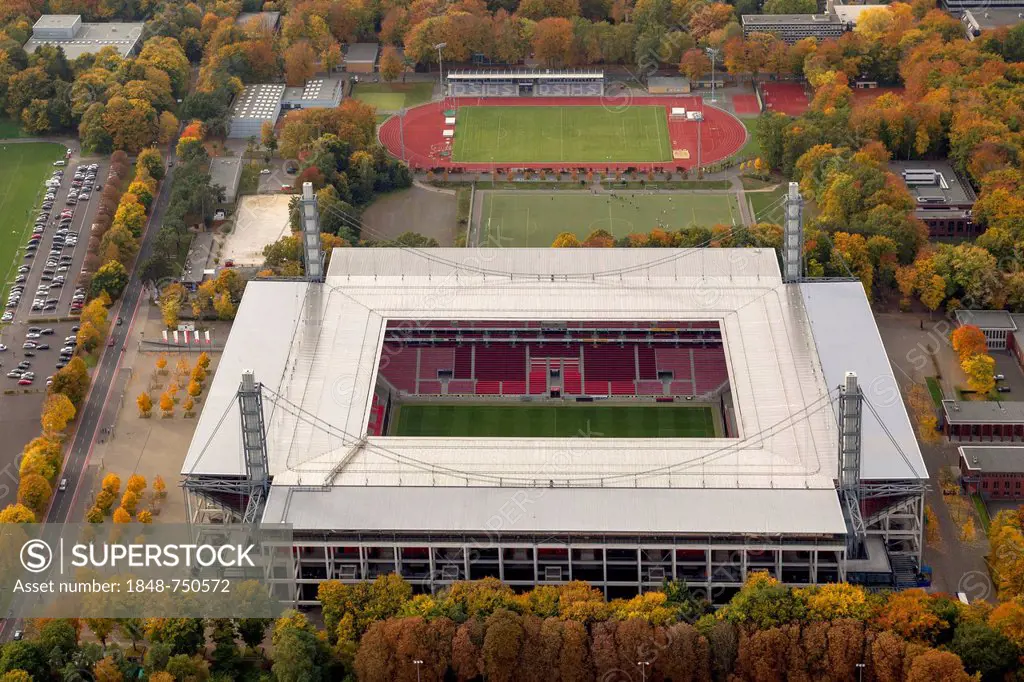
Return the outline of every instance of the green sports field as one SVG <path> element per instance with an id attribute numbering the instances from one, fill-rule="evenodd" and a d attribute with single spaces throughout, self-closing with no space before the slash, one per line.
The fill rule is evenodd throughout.
<path id="1" fill-rule="evenodd" d="M 673 160 L 665 108 L 658 106 L 632 106 L 615 112 L 599 106 L 462 106 L 458 111 L 452 161 L 471 163 L 549 163 L 652 162 Z"/>
<path id="2" fill-rule="evenodd" d="M 605 229 L 618 239 L 636 231 L 646 233 L 656 228 L 676 230 L 694 225 L 710 227 L 716 224 L 731 225 L 742 222 L 735 194 L 730 193 L 712 194 L 656 194 L 621 190 L 613 194 L 593 194 L 587 191 L 565 191 L 554 193 L 535 191 L 479 191 L 479 245 L 509 247 L 549 247 L 560 232 L 574 232 L 581 240 L 595 230 Z"/>
<path id="3" fill-rule="evenodd" d="M 354 86 L 352 97 L 358 100 L 376 107 L 379 113 L 388 112 L 396 112 L 403 108 L 407 108 L 421 104 L 430 100 L 433 92 L 434 84 L 430 82 L 417 82 L 413 83 L 360 83 Z"/>
<path id="4" fill-rule="evenodd" d="M 451 405 L 430 403 L 402 405 L 389 435 L 427 437 L 581 437 L 604 438 L 673 438 L 716 437 L 716 429 L 711 407 L 695 405 L 612 405 L 580 404 L 568 406 L 548 405 Z"/>
<path id="5" fill-rule="evenodd" d="M 65 146 L 52 143 L 3 144 L 0 139 L 0 216 L 4 218 L 0 234 L 0 289 L 5 294 L 13 278 L 15 268 L 23 262 L 18 257 L 20 247 L 27 239 L 31 220 L 44 192 L 42 183 L 49 175 L 54 161 L 64 158 Z"/>

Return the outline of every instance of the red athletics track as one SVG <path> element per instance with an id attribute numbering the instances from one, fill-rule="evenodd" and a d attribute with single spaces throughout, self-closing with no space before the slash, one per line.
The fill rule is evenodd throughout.
<path id="1" fill-rule="evenodd" d="M 497 167 L 564 169 L 585 168 L 600 171 L 605 169 L 624 170 L 631 167 L 644 171 L 651 169 L 689 169 L 697 165 L 697 122 L 668 120 L 668 127 L 673 149 L 688 149 L 691 158 L 645 163 L 575 163 L 571 162 L 521 163 L 506 161 L 499 163 L 463 163 L 439 155 L 437 151 L 446 143 L 441 133 L 445 129 L 443 112 L 446 107 L 483 106 L 605 106 L 615 112 L 619 99 L 613 107 L 610 100 L 596 97 L 520 97 L 507 98 L 459 98 L 453 106 L 453 100 L 433 102 L 408 110 L 404 118 L 404 136 L 405 158 L 414 169 L 439 168 L 460 168 L 469 171 L 485 171 Z M 704 113 L 702 140 L 702 164 L 706 165 L 723 159 L 738 151 L 745 142 L 746 130 L 740 121 L 725 111 L 705 104 L 697 97 L 638 97 L 628 101 L 630 105 L 665 106 L 667 116 L 672 107 L 684 107 L 688 110 L 702 108 Z M 393 116 L 381 126 L 378 134 L 381 142 L 392 155 L 400 157 L 402 153 L 402 127 L 398 116 Z"/>

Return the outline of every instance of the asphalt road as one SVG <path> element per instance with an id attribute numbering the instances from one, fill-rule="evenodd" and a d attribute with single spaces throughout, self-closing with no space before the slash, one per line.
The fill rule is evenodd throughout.
<path id="1" fill-rule="evenodd" d="M 109 317 L 112 321 L 121 316 L 126 321 L 123 326 L 111 325 L 111 334 L 115 344 L 106 346 L 97 366 L 92 373 L 92 387 L 79 414 L 77 429 L 65 455 L 65 462 L 61 476 L 68 479 L 67 491 L 56 494 L 45 519 L 48 524 L 82 522 L 72 517 L 76 500 L 81 491 L 82 478 L 98 433 L 100 416 L 111 392 L 115 376 L 120 366 L 125 339 L 129 337 L 141 299 L 145 291 L 136 267 L 119 303 L 111 309 Z M 167 208 L 174 170 L 172 166 L 163 181 L 145 232 L 136 264 L 143 262 L 150 256 Z M 7 618 L 0 627 L 0 641 L 9 640 L 20 626 L 20 619 Z M 18 614 L 22 599 L 14 599 L 12 613 Z"/>

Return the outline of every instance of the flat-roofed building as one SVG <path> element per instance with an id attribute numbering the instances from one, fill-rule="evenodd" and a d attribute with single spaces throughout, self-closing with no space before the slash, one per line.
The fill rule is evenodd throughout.
<path id="1" fill-rule="evenodd" d="M 121 22 L 91 23 L 83 22 L 81 15 L 59 14 L 41 15 L 33 27 L 33 35 L 24 45 L 25 52 L 33 54 L 40 46 L 48 44 L 61 46 L 68 60 L 73 60 L 85 54 L 93 54 L 108 46 L 114 47 L 120 56 L 125 57 L 135 53 L 139 49 L 144 25 L 142 22 Z"/>
<path id="2" fill-rule="evenodd" d="M 378 43 L 354 43 L 347 46 L 343 64 L 346 71 L 353 73 L 373 73 L 376 69 L 379 52 L 380 47 Z"/>
<path id="3" fill-rule="evenodd" d="M 914 215 L 928 226 L 930 235 L 934 237 L 975 237 L 983 231 L 973 220 L 972 211 L 976 195 L 968 182 L 961 177 L 950 164 L 944 161 L 894 161 L 889 164 L 890 171 L 902 181 L 917 203 Z"/>
<path id="4" fill-rule="evenodd" d="M 742 15 L 741 20 L 744 34 L 747 38 L 753 33 L 767 33 L 776 35 L 785 42 L 791 44 L 808 37 L 820 39 L 837 38 L 848 30 L 848 25 L 832 13 L 819 14 Z"/>
<path id="5" fill-rule="evenodd" d="M 1010 8 L 1004 7 L 981 7 L 964 10 L 961 20 L 965 26 L 965 32 L 968 39 L 973 40 L 980 36 L 983 31 L 1006 27 L 1012 27 L 1024 21 L 1024 4 L 1023 6 Z"/>
<path id="6" fill-rule="evenodd" d="M 303 87 L 287 87 L 283 93 L 282 102 L 282 109 L 330 108 L 338 106 L 341 102 L 343 91 L 343 79 L 329 76 L 318 76 L 307 81 Z"/>
<path id="7" fill-rule="evenodd" d="M 1024 446 L 961 446 L 959 450 L 959 463 L 961 483 L 969 494 L 977 493 L 986 499 L 1024 499 Z"/>
<path id="8" fill-rule="evenodd" d="M 236 18 L 236 25 L 241 27 L 247 29 L 251 26 L 254 20 L 258 20 L 261 28 L 268 30 L 272 32 L 276 32 L 279 26 L 281 13 L 276 11 L 265 11 L 263 12 L 244 12 L 239 14 Z"/>
<path id="9" fill-rule="evenodd" d="M 233 104 L 228 137 L 236 139 L 245 139 L 254 136 L 258 138 L 261 134 L 263 123 L 268 122 L 275 124 L 281 112 L 283 95 L 286 87 L 284 84 L 256 84 L 247 86 L 237 95 Z"/>
<path id="10" fill-rule="evenodd" d="M 997 9 L 1016 8 L 1024 8 L 1024 0 L 942 0 L 941 6 L 948 11 L 955 12 L 960 12 L 968 10 L 981 10 L 990 12 Z"/>

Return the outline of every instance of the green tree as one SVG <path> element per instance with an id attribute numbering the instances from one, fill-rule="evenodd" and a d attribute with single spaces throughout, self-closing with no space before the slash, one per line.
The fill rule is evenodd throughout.
<path id="1" fill-rule="evenodd" d="M 129 280 L 129 274 L 123 265 L 116 259 L 101 266 L 93 276 L 91 283 L 91 292 L 94 297 L 105 291 L 113 301 L 120 297 Z"/>
<path id="2" fill-rule="evenodd" d="M 315 682 L 326 679 L 327 667 L 326 663 L 327 653 L 324 644 L 317 636 L 315 628 L 311 626 L 303 615 L 291 612 L 278 620 L 275 626 L 272 641 L 274 649 L 274 661 L 272 669 L 275 679 L 281 682 Z"/>
<path id="3" fill-rule="evenodd" d="M 10 642 L 3 647 L 3 651 L 0 655 L 0 673 L 6 674 L 19 669 L 29 674 L 33 680 L 42 680 L 49 679 L 49 665 L 45 658 L 44 653 L 36 643 L 22 640 Z"/>
<path id="4" fill-rule="evenodd" d="M 1018 647 L 1000 632 L 981 622 L 964 621 L 956 627 L 953 639 L 949 646 L 951 650 L 960 657 L 968 673 L 981 673 L 981 680 L 1001 680 L 1016 667 L 1020 653 Z"/>
<path id="5" fill-rule="evenodd" d="M 164 178 L 165 169 L 163 158 L 159 150 L 154 147 L 148 147 L 139 152 L 136 162 L 137 166 L 144 167 L 153 179 L 158 181 Z"/>

